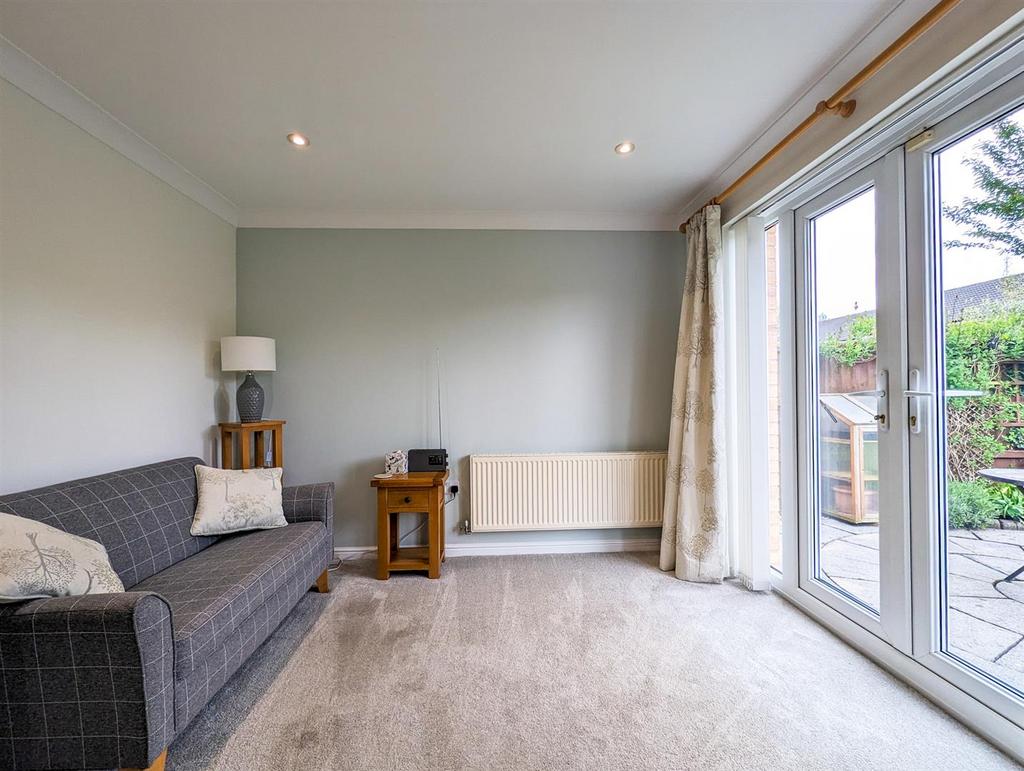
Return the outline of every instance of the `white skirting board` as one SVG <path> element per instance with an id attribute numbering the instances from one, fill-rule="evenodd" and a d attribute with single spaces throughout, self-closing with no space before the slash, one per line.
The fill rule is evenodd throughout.
<path id="1" fill-rule="evenodd" d="M 657 551 L 660 547 L 660 540 L 656 538 L 646 539 L 618 539 L 514 542 L 510 543 L 448 543 L 445 550 L 447 557 L 470 556 L 494 556 L 511 555 L 621 552 L 644 552 Z M 335 557 L 341 559 L 350 559 L 361 554 L 376 555 L 377 546 L 365 546 L 363 547 L 336 547 L 334 551 Z"/>

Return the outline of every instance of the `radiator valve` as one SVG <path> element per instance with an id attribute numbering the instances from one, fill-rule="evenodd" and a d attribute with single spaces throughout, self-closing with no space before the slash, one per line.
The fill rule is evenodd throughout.
<path id="1" fill-rule="evenodd" d="M 460 524 L 460 533 L 464 535 L 472 533 L 470 522 L 468 519 L 464 519 Z"/>

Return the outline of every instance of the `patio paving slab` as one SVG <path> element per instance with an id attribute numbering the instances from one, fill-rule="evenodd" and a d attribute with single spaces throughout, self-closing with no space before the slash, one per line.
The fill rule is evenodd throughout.
<path id="1" fill-rule="evenodd" d="M 955 596 L 950 598 L 949 603 L 951 607 L 1011 632 L 1024 635 L 1024 605 L 1012 599 L 1004 597 L 1000 599 L 989 598 L 961 597 Z"/>
<path id="2" fill-rule="evenodd" d="M 951 598 L 956 596 L 986 598 L 1001 598 L 1006 596 L 995 589 L 992 581 L 987 581 L 955 575 L 950 575 L 947 580 L 947 590 Z"/>
<path id="3" fill-rule="evenodd" d="M 972 560 L 987 566 L 1001 573 L 1001 577 L 1005 578 L 1023 567 L 1024 567 L 1024 554 L 1020 557 L 1012 558 L 982 554 L 975 554 L 973 555 L 962 555 Z"/>
<path id="4" fill-rule="evenodd" d="M 1014 544 L 1024 547 L 1024 531 L 1016 530 L 1007 530 L 996 528 L 987 528 L 987 529 L 975 531 L 980 539 L 988 541 L 995 541 Z"/>
<path id="5" fill-rule="evenodd" d="M 992 661 L 999 657 L 1022 639 L 1024 635 L 1006 630 L 981 620 L 955 609 L 951 609 L 948 615 L 948 628 L 949 638 L 957 647 L 967 650 L 984 659 Z"/>
<path id="6" fill-rule="evenodd" d="M 877 528 L 877 524 L 863 525 L 858 525 L 850 523 L 838 518 L 830 517 L 822 520 L 822 524 L 852 534 L 856 534 L 865 532 L 871 528 Z"/>
<path id="7" fill-rule="evenodd" d="M 1002 655 L 996 662 L 999 666 L 1013 671 L 1020 674 L 1016 677 L 1007 681 L 1024 691 L 1024 641 L 1023 641 Z"/>
<path id="8" fill-rule="evenodd" d="M 877 610 L 880 606 L 880 601 L 879 584 L 877 580 L 873 581 L 869 581 L 847 578 L 832 576 L 832 582 L 849 593 L 870 607 Z"/>
<path id="9" fill-rule="evenodd" d="M 992 541 L 975 538 L 969 538 L 958 536 L 949 536 L 947 543 L 947 548 L 950 553 L 963 553 L 978 554 L 1015 559 L 1024 565 L 1024 547 L 1009 543 Z"/>
<path id="10" fill-rule="evenodd" d="M 845 578 L 866 581 L 879 582 L 879 569 L 877 565 L 857 560 L 853 560 L 841 555 L 829 555 L 821 560 L 821 567 L 832 579 Z"/>
<path id="11" fill-rule="evenodd" d="M 1024 532 L 991 528 L 977 531 L 955 530 L 949 532 L 947 543 L 948 564 L 947 589 L 949 607 L 948 628 L 950 652 L 998 679 L 1024 691 L 1024 575 L 1009 583 L 1005 577 L 1024 566 Z M 829 580 L 872 607 L 879 608 L 878 529 L 876 525 L 857 526 L 831 519 L 822 520 L 821 565 Z"/>
<path id="12" fill-rule="evenodd" d="M 864 549 L 870 549 L 877 553 L 878 547 L 878 534 L 877 529 L 873 532 L 869 533 L 861 533 L 850 535 L 843 539 L 843 544 L 851 544 Z"/>
<path id="13" fill-rule="evenodd" d="M 1012 582 L 1002 581 L 997 583 L 994 588 L 1001 596 L 1007 597 L 1019 603 L 1024 604 L 1024 581 L 1020 577 Z"/>
<path id="14" fill-rule="evenodd" d="M 822 549 L 822 561 L 837 559 L 849 560 L 874 566 L 873 574 L 876 579 L 878 574 L 879 554 L 878 549 L 872 549 L 850 543 L 844 539 L 829 544 L 827 548 Z"/>
<path id="15" fill-rule="evenodd" d="M 833 527 L 823 522 L 820 526 L 819 531 L 820 541 L 824 544 L 842 538 L 846 537 L 850 534 L 848 531 L 835 527 Z"/>
<path id="16" fill-rule="evenodd" d="M 947 552 L 951 554 L 975 554 L 979 553 L 973 544 L 981 544 L 986 543 L 973 539 L 969 540 L 962 538 L 949 538 L 947 542 Z"/>
<path id="17" fill-rule="evenodd" d="M 1007 573 L 982 563 L 976 557 L 970 557 L 960 554 L 949 554 L 947 561 L 948 572 L 952 575 L 956 575 L 990 582 L 997 581 L 1005 577 Z"/>

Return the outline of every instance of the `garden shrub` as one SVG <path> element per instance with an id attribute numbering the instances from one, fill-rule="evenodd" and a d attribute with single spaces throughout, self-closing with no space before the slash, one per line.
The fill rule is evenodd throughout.
<path id="1" fill-rule="evenodd" d="M 998 484 L 992 486 L 990 493 L 994 514 L 999 517 L 1019 521 L 1024 521 L 1024 491 L 1012 484 Z"/>
<path id="2" fill-rule="evenodd" d="M 1024 450 L 1024 430 L 1020 427 L 1013 427 L 1008 429 L 1004 433 L 1004 441 L 1009 445 L 1011 449 L 1018 450 Z"/>
<path id="3" fill-rule="evenodd" d="M 855 364 L 875 358 L 877 351 L 876 321 L 874 313 L 866 313 L 855 317 L 839 332 L 834 332 L 824 338 L 819 345 L 819 351 L 822 356 L 832 360 L 843 366 L 851 367 Z"/>
<path id="4" fill-rule="evenodd" d="M 987 527 L 996 516 L 996 507 L 986 484 L 978 481 L 963 482 L 949 479 L 947 489 L 948 528 L 953 529 L 978 529 Z"/>

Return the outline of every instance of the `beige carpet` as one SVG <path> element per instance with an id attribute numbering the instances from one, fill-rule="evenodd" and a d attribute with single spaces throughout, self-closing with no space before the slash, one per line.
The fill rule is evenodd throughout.
<path id="1" fill-rule="evenodd" d="M 372 578 L 373 561 L 348 562 L 334 578 L 332 595 L 308 594 L 279 630 L 171 747 L 168 769 L 693 769 L 971 769 L 1016 768 L 1007 758 L 780 599 L 731 586 L 697 586 L 680 582 L 656 570 L 654 555 L 612 554 L 450 558 L 439 582 L 408 574 L 381 583 Z"/>

